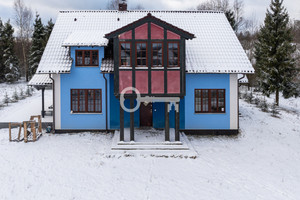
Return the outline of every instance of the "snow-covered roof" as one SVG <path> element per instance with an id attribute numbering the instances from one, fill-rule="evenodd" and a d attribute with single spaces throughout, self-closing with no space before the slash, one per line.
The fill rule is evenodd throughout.
<path id="1" fill-rule="evenodd" d="M 107 59 L 103 59 L 101 65 L 101 71 L 104 72 L 108 73 L 113 72 L 114 72 L 114 60 L 109 58 Z"/>
<path id="2" fill-rule="evenodd" d="M 107 46 L 108 42 L 108 39 L 107 39 L 102 36 L 106 34 L 106 32 L 100 31 L 75 31 L 67 37 L 67 39 L 63 42 L 62 46 Z"/>
<path id="3" fill-rule="evenodd" d="M 248 83 L 248 79 L 246 75 L 243 77 L 243 74 L 238 74 L 238 77 L 239 83 Z"/>
<path id="4" fill-rule="evenodd" d="M 184 30 L 194 34 L 196 38 L 186 41 L 186 68 L 188 73 L 253 73 L 254 70 L 226 17 L 223 12 L 205 11 L 120 11 L 116 11 L 101 10 L 97 11 L 60 11 L 53 30 L 43 55 L 37 71 L 39 73 L 69 73 L 71 68 L 72 61 L 69 54 L 69 49 L 63 46 L 66 42 L 75 43 L 80 43 L 80 40 L 72 38 L 81 38 L 86 34 L 90 34 L 92 31 L 105 33 L 109 33 L 115 30 L 146 16 L 149 13 L 158 18 Z M 98 37 L 102 39 L 104 35 Z M 78 34 L 82 31 L 84 34 Z M 88 33 L 84 33 L 86 30 Z"/>
<path id="5" fill-rule="evenodd" d="M 28 85 L 33 86 L 41 86 L 50 85 L 52 84 L 52 80 L 50 79 L 48 74 L 35 74 L 29 82 Z"/>

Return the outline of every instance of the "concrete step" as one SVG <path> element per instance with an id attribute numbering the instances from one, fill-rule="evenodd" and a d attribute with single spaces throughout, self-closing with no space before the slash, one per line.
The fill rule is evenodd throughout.
<path id="1" fill-rule="evenodd" d="M 132 150 L 172 150 L 170 151 L 179 150 L 188 150 L 190 149 L 186 146 L 178 145 L 118 145 L 116 146 L 112 146 L 111 150 L 127 150 L 125 151 Z"/>

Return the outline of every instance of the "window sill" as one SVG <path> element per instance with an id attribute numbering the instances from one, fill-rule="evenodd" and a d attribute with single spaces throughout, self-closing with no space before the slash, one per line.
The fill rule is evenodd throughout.
<path id="1" fill-rule="evenodd" d="M 76 114 L 83 115 L 91 115 L 89 114 L 96 115 L 101 115 L 104 113 L 100 112 L 99 113 L 93 112 L 75 112 L 71 111 L 70 114 L 74 115 L 74 114 L 78 115 Z"/>
<path id="2" fill-rule="evenodd" d="M 132 67 L 119 67 L 119 69 L 132 69 Z"/>
<path id="3" fill-rule="evenodd" d="M 148 69 L 148 67 L 142 66 L 136 66 L 135 70 L 136 69 Z"/>
<path id="4" fill-rule="evenodd" d="M 226 114 L 226 112 L 218 112 L 212 113 L 214 112 L 208 112 L 198 113 L 194 112 L 194 114 Z"/>
<path id="5" fill-rule="evenodd" d="M 85 65 L 87 66 L 83 65 L 75 65 L 75 67 L 99 67 L 99 65 Z"/>
<path id="6" fill-rule="evenodd" d="M 177 70 L 181 68 L 179 67 L 167 67 L 167 69 L 173 70 Z"/>

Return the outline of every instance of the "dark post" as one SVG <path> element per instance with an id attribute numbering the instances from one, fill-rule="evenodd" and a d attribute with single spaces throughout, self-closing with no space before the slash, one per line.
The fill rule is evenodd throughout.
<path id="1" fill-rule="evenodd" d="M 134 141 L 134 112 L 130 112 L 130 141 Z M 134 107 L 134 98 L 130 98 L 130 109 L 133 109 Z"/>
<path id="2" fill-rule="evenodd" d="M 170 103 L 166 102 L 165 103 L 165 141 L 170 141 L 169 126 L 169 115 L 168 104 Z"/>
<path id="3" fill-rule="evenodd" d="M 179 128 L 180 121 L 179 120 L 179 103 L 176 102 L 175 109 L 175 141 L 180 141 Z"/>
<path id="4" fill-rule="evenodd" d="M 45 88 L 44 87 L 40 90 L 42 90 L 42 111 L 41 115 L 42 113 L 42 117 L 43 119 L 45 115 L 44 102 L 44 94 Z"/>
<path id="5" fill-rule="evenodd" d="M 124 111 L 122 107 L 121 106 L 120 104 L 120 141 L 124 141 Z"/>

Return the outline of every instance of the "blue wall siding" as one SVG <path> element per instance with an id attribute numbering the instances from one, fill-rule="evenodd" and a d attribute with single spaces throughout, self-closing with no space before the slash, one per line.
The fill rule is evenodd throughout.
<path id="1" fill-rule="evenodd" d="M 110 111 L 109 109 L 110 115 L 110 129 L 119 129 L 120 127 L 120 103 L 118 99 L 114 96 L 114 74 L 110 74 L 110 78 L 109 87 L 110 85 L 109 91 Z M 140 113 L 138 109 L 134 114 L 134 125 L 135 127 L 139 127 L 140 125 Z M 127 113 L 125 110 L 124 112 L 124 127 L 130 127 L 130 113 Z M 128 108 L 130 108 L 130 101 L 128 100 L 125 101 L 125 106 Z M 135 104 L 136 106 L 136 101 Z"/>
<path id="2" fill-rule="evenodd" d="M 119 129 L 120 125 L 120 106 L 119 101 L 114 95 L 114 75 L 110 73 L 109 90 L 109 97 L 110 107 L 109 105 L 110 111 L 110 129 Z M 156 128 L 164 128 L 165 124 L 165 117 L 164 110 L 165 108 L 164 103 L 153 103 L 153 127 Z M 185 114 L 184 109 L 184 99 L 181 99 L 180 106 L 180 129 L 184 129 L 185 116 L 183 115 Z M 136 127 L 140 127 L 140 112 L 138 109 L 134 114 L 134 126 Z M 174 107 L 173 107 L 170 113 L 170 127 L 173 128 L 175 127 L 175 116 Z M 130 114 L 126 112 L 124 112 L 124 126 L 129 128 L 130 124 Z M 125 100 L 125 105 L 128 109 L 129 107 L 129 100 Z"/>
<path id="3" fill-rule="evenodd" d="M 229 74 L 186 74 L 186 83 L 187 89 L 186 87 L 185 106 L 185 129 L 230 129 L 230 78 Z M 196 114 L 194 111 L 194 89 L 225 89 L 225 109 L 226 113 L 218 114 Z"/>
<path id="4" fill-rule="evenodd" d="M 73 62 L 70 74 L 61 74 L 61 129 L 105 129 L 105 81 L 100 71 L 101 62 L 104 55 L 104 47 L 93 47 L 95 48 L 87 47 L 83 47 L 79 48 L 75 47 L 71 47 L 71 57 L 73 58 Z M 71 103 L 70 94 L 71 89 L 102 89 L 102 114 L 70 114 L 71 108 L 70 101 Z M 99 67 L 75 67 L 75 49 L 86 50 L 99 50 Z M 109 77 L 107 74 L 106 76 L 108 79 Z"/>

